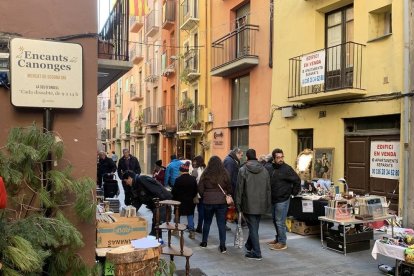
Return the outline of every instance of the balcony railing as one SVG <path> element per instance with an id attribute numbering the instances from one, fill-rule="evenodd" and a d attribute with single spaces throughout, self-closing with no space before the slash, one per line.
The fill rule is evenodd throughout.
<path id="1" fill-rule="evenodd" d="M 176 112 L 175 105 L 170 105 L 166 106 L 163 106 L 158 108 L 158 116 L 160 128 L 161 132 L 176 132 L 176 124 L 177 126 L 176 119 Z"/>
<path id="2" fill-rule="evenodd" d="M 174 73 L 175 73 L 176 61 L 177 60 L 176 51 L 175 45 L 173 40 L 171 40 L 171 45 L 168 46 L 163 54 L 162 53 L 161 60 L 161 74 L 164 76 L 168 76 Z"/>
<path id="3" fill-rule="evenodd" d="M 289 59 L 289 89 L 288 96 L 289 100 L 306 102 L 348 97 L 360 96 L 365 94 L 364 88 L 362 67 L 365 47 L 365 45 L 353 42 L 349 42 L 339 45 L 327 48 L 307 54 Z M 323 74 L 317 77 L 301 75 L 301 73 L 304 69 L 302 65 L 303 59 L 312 56 L 311 53 L 322 53 L 324 57 L 325 61 L 322 68 Z M 312 85 L 311 82 L 316 82 L 317 84 Z"/>
<path id="4" fill-rule="evenodd" d="M 117 93 L 116 93 L 114 98 L 115 100 L 115 105 L 116 107 L 119 106 L 117 107 L 121 106 L 121 96 Z"/>
<path id="5" fill-rule="evenodd" d="M 142 16 L 130 16 L 129 21 L 129 28 L 130 32 L 136 33 L 143 27 L 144 23 L 144 17 Z"/>
<path id="6" fill-rule="evenodd" d="M 154 82 L 158 79 L 159 75 L 159 72 L 157 60 L 158 59 L 154 58 L 149 60 L 148 60 L 145 65 L 145 81 L 148 82 Z"/>
<path id="7" fill-rule="evenodd" d="M 117 127 L 113 127 L 112 130 L 112 139 L 119 139 L 120 137 L 119 128 Z"/>
<path id="8" fill-rule="evenodd" d="M 190 134 L 193 133 L 202 133 L 203 131 L 203 114 L 204 106 L 200 105 L 197 106 L 192 108 L 184 109 L 180 109 L 178 112 L 178 132 L 185 132 Z"/>
<path id="9" fill-rule="evenodd" d="M 162 17 L 162 28 L 168 30 L 169 30 L 174 27 L 176 10 L 176 0 L 166 0 L 166 1 L 163 6 Z"/>
<path id="10" fill-rule="evenodd" d="M 113 7 L 104 26 L 99 34 L 98 45 L 98 57 L 103 59 L 107 59 L 127 61 L 129 60 L 128 55 L 129 54 L 128 49 L 129 32 L 128 25 L 128 2 L 125 0 L 118 0 Z"/>
<path id="11" fill-rule="evenodd" d="M 255 25 L 244 25 L 212 43 L 212 67 L 211 74 L 214 76 L 226 76 L 252 67 L 258 65 L 259 59 L 256 47 L 256 35 L 259 30 L 259 26 Z"/>
<path id="12" fill-rule="evenodd" d="M 146 16 L 145 25 L 146 27 L 145 34 L 150 37 L 154 36 L 158 31 L 159 29 L 159 24 L 156 19 L 157 19 L 156 12 L 158 12 L 157 10 L 153 10 Z"/>
<path id="13" fill-rule="evenodd" d="M 159 124 L 158 116 L 156 107 L 148 107 L 143 110 L 143 123 L 146 125 L 155 126 Z"/>
<path id="14" fill-rule="evenodd" d="M 191 82 L 198 78 L 200 76 L 199 63 L 199 50 L 200 49 L 196 48 L 195 49 L 191 49 L 184 53 L 183 60 L 182 69 L 180 78 L 185 82 Z"/>
<path id="15" fill-rule="evenodd" d="M 195 27 L 198 23 L 199 21 L 198 8 L 198 4 L 199 4 L 198 0 L 184 0 L 180 5 L 180 29 L 185 30 L 190 30 Z"/>
<path id="16" fill-rule="evenodd" d="M 139 64 L 143 59 L 143 46 L 142 44 L 138 42 L 139 43 L 131 43 L 130 48 L 130 52 L 129 57 L 130 55 L 130 60 L 135 64 Z"/>
<path id="17" fill-rule="evenodd" d="M 133 101 L 138 101 L 143 100 L 143 84 L 130 84 L 130 90 L 129 88 L 130 96 L 130 100 Z"/>
<path id="18" fill-rule="evenodd" d="M 101 141 L 106 141 L 107 137 L 108 138 L 107 134 L 107 130 L 106 129 L 102 129 L 104 130 L 101 130 Z"/>

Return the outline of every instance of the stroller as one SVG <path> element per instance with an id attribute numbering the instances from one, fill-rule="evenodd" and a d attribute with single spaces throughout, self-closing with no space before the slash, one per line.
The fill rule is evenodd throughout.
<path id="1" fill-rule="evenodd" d="M 114 197 L 119 195 L 119 191 L 118 182 L 116 179 L 114 174 L 108 174 L 110 173 L 103 175 L 103 182 L 104 198 L 114 198 Z"/>

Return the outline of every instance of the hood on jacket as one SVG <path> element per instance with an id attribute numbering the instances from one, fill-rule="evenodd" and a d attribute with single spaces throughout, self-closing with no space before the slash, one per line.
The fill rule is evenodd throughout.
<path id="1" fill-rule="evenodd" d="M 248 171 L 254 174 L 257 174 L 261 172 L 264 168 L 262 164 L 256 160 L 247 160 L 249 161 L 245 162 L 245 166 Z"/>

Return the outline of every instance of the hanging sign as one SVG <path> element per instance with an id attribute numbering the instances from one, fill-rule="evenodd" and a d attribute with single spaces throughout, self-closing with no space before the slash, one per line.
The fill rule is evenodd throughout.
<path id="1" fill-rule="evenodd" d="M 52 41 L 38 40 L 19 38 L 13 38 L 10 44 L 11 101 L 14 106 L 21 107 L 58 108 L 78 109 L 82 107 L 83 103 L 83 97 L 82 46 L 78 44 Z"/>
<path id="2" fill-rule="evenodd" d="M 319 84 L 323 84 L 325 80 L 325 50 L 320 51 L 311 53 L 312 54 L 305 55 L 301 57 L 301 63 L 300 74 L 301 86 L 304 87 Z"/>
<path id="3" fill-rule="evenodd" d="M 391 179 L 399 179 L 400 171 L 400 141 L 371 141 L 370 160 L 370 177 L 382 178 Z"/>

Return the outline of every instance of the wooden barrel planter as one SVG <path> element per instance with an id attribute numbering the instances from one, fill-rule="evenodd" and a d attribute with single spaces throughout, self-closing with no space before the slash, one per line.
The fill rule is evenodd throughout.
<path id="1" fill-rule="evenodd" d="M 130 245 L 126 245 L 110 250 L 106 255 L 106 259 L 114 265 L 114 276 L 143 276 L 154 275 L 158 268 L 161 251 L 161 246 L 157 247 L 144 249 L 135 249 Z"/>

